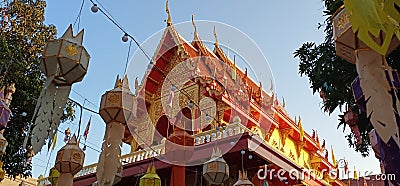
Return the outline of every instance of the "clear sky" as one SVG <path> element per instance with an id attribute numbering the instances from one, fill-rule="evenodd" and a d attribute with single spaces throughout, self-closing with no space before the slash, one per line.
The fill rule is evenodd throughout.
<path id="1" fill-rule="evenodd" d="M 291 117 L 301 116 L 306 132 L 311 133 L 312 128 L 317 130 L 321 139 L 326 139 L 327 147 L 334 146 L 336 159 L 345 158 L 349 160 L 350 170 L 354 167 L 363 172 L 367 171 L 380 172 L 379 164 L 373 155 L 367 158 L 363 158 L 348 146 L 341 129 L 336 129 L 338 122 L 337 111 L 330 116 L 320 110 L 323 101 L 319 98 L 319 94 L 313 95 L 306 77 L 300 77 L 298 73 L 298 59 L 293 58 L 293 53 L 303 42 L 310 41 L 321 42 L 325 36 L 322 30 L 317 30 L 318 23 L 322 23 L 324 19 L 322 14 L 323 6 L 321 0 L 296 1 L 292 0 L 269 1 L 259 0 L 250 1 L 224 0 L 170 0 L 169 6 L 173 22 L 177 23 L 191 20 L 191 15 L 195 14 L 197 20 L 210 20 L 225 23 L 235 27 L 243 32 L 253 39 L 267 58 L 275 79 L 275 88 L 280 100 L 285 97 L 286 109 Z M 73 85 L 73 90 L 79 93 L 71 92 L 70 98 L 83 103 L 85 98 L 91 102 L 85 105 L 94 110 L 99 110 L 101 95 L 106 91 L 113 88 L 117 74 L 123 75 L 129 43 L 124 43 L 120 40 L 123 34 L 100 13 L 95 14 L 90 11 L 91 4 L 89 0 L 85 0 L 79 27 L 85 29 L 84 45 L 91 55 L 89 70 L 83 81 Z M 143 42 L 154 33 L 166 27 L 165 21 L 166 17 L 164 0 L 138 1 L 116 0 L 110 1 L 101 0 L 100 2 L 124 28 L 140 42 Z M 47 24 L 54 24 L 57 28 L 59 37 L 69 25 L 75 22 L 82 1 L 78 0 L 47 0 L 48 5 L 45 14 Z M 59 134 L 56 150 L 51 155 L 44 150 L 33 158 L 33 176 L 37 177 L 45 173 L 46 165 L 49 159 L 46 177 L 50 168 L 54 165 L 56 153 L 64 144 L 63 135 Z M 99 151 L 104 136 L 105 124 L 99 115 L 92 115 L 92 122 L 88 138 L 88 145 Z M 85 165 L 96 163 L 100 153 L 89 148 L 86 150 Z M 78 129 L 78 120 L 71 123 L 60 124 L 61 131 L 70 127 L 73 133 Z M 86 125 L 91 113 L 84 111 L 83 116 L 82 131 Z M 211 37 L 213 33 L 211 28 L 207 34 L 206 29 L 199 33 L 201 37 Z M 182 33 L 187 41 L 191 41 L 193 33 Z M 137 66 L 144 66 L 148 61 L 144 61 Z M 125 144 L 124 153 L 130 152 Z M 133 45 L 131 50 L 135 51 L 138 48 Z M 73 28 L 76 33 L 78 24 Z M 351 131 L 347 129 L 345 133 Z"/>

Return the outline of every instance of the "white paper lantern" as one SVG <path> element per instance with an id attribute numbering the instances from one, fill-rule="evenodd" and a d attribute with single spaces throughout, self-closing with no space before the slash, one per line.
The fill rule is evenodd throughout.
<path id="1" fill-rule="evenodd" d="M 203 166 L 203 174 L 204 178 L 208 181 L 209 184 L 221 184 L 225 182 L 229 177 L 229 167 L 225 160 L 223 158 L 221 154 L 221 151 L 217 148 L 212 150 L 214 151 L 213 152 L 210 160 L 206 162 Z"/>

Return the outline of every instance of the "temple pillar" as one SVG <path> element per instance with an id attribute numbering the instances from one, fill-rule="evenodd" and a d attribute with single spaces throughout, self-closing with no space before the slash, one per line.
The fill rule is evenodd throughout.
<path id="1" fill-rule="evenodd" d="M 170 186 L 185 186 L 186 177 L 185 174 L 185 167 L 183 166 L 177 166 L 177 165 L 172 167 L 171 179 Z"/>

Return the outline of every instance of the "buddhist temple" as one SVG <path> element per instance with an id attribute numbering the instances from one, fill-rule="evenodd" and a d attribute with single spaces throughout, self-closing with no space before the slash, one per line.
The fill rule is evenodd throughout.
<path id="1" fill-rule="evenodd" d="M 147 71 L 141 81 L 129 78 L 135 87 L 129 85 L 128 77 L 118 78 L 114 90 L 110 84 L 111 95 L 102 97 L 111 102 L 116 103 L 122 94 L 122 106 L 133 105 L 131 110 L 126 108 L 121 112 L 125 118 L 122 123 L 126 122 L 126 125 L 117 125 L 124 130 L 120 141 L 130 145 L 132 152 L 120 156 L 114 179 L 103 185 L 167 185 L 171 186 L 236 185 L 272 186 L 279 185 L 345 185 L 339 179 L 335 179 L 337 164 L 331 160 L 324 142 L 320 141 L 317 134 L 310 135 L 304 131 L 301 121 L 290 117 L 282 104 L 277 101 L 273 91 L 265 91 L 262 84 L 247 76 L 247 69 L 243 70 L 237 67 L 234 59 L 230 59 L 218 42 L 217 27 L 214 31 L 215 39 L 214 48 L 210 49 L 204 44 L 199 35 L 194 21 L 194 39 L 190 42 L 184 39 L 175 29 L 167 6 L 168 17 L 165 30 Z M 97 163 L 83 167 L 74 177 L 73 185 L 81 186 L 96 185 L 99 175 L 95 172 L 100 170 Z M 49 177 L 38 180 L 40 185 L 50 185 Z M 114 110 L 110 109 L 106 111 L 112 117 Z M 101 110 L 102 119 L 107 122 Z M 124 95 L 129 97 L 124 100 Z"/>

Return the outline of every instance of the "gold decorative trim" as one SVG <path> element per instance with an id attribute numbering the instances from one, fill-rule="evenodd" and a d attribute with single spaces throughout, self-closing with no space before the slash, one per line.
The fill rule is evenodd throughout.
<path id="1" fill-rule="evenodd" d="M 278 129 L 280 136 L 280 141 L 282 145 L 282 149 L 283 148 L 285 147 L 285 143 L 288 136 L 293 130 L 292 128 L 285 128 L 281 129 Z"/>
<path id="2" fill-rule="evenodd" d="M 298 141 L 300 142 L 296 142 L 295 145 L 298 159 L 299 157 L 300 159 L 301 154 L 301 150 L 302 150 L 305 144 L 305 141 Z"/>

